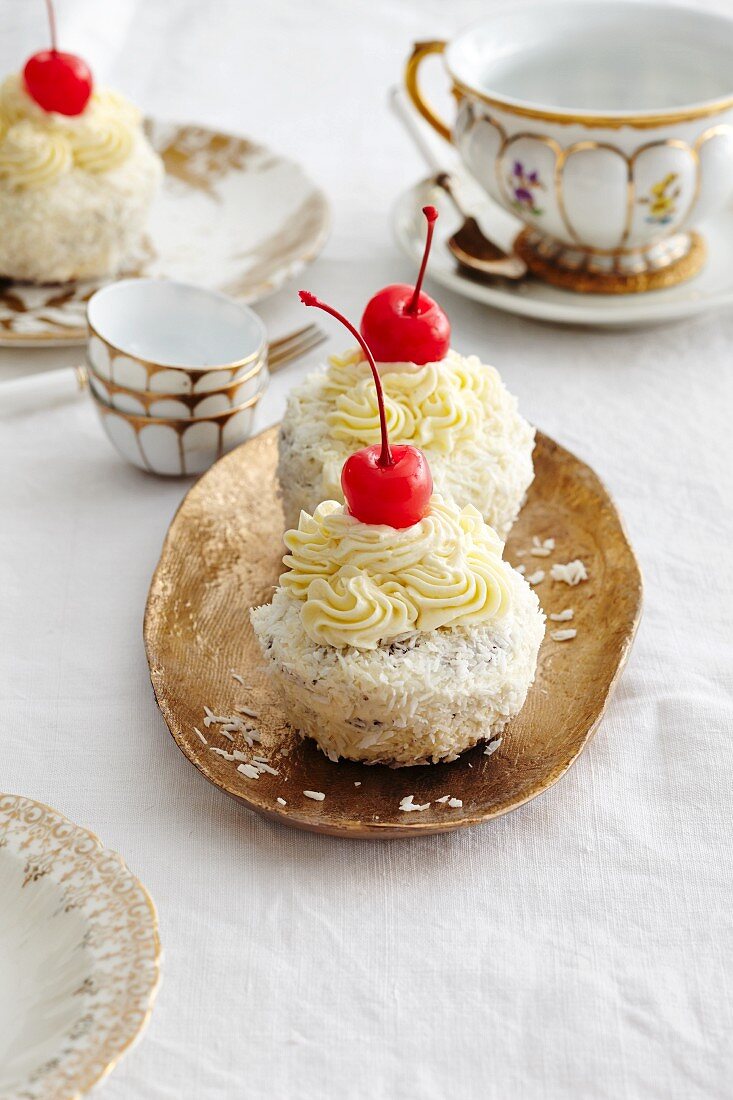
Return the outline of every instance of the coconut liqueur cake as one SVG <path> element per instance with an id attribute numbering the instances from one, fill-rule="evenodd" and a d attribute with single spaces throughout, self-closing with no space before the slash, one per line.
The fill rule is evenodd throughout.
<path id="1" fill-rule="evenodd" d="M 428 229 L 425 254 L 416 286 L 396 285 L 382 289 L 368 304 L 361 323 L 361 332 L 377 359 L 383 387 L 387 421 L 392 442 L 417 446 L 428 456 L 435 487 L 445 501 L 471 505 L 504 537 L 516 518 L 533 477 L 534 430 L 518 411 L 516 399 L 506 390 L 497 370 L 474 356 L 464 356 L 450 346 L 450 324 L 443 310 L 421 291 L 437 210 L 425 207 Z M 330 358 L 325 370 L 315 372 L 291 391 L 279 438 L 278 476 L 286 526 L 296 527 L 301 509 L 311 513 L 323 499 L 344 500 L 339 480 L 343 463 L 354 449 L 376 442 L 380 436 L 379 408 L 370 370 L 360 345 L 350 352 Z"/>
<path id="2" fill-rule="evenodd" d="M 374 380 L 381 423 L 381 442 L 352 454 L 343 466 L 342 483 L 346 504 L 331 500 L 319 503 L 312 515 L 302 511 L 296 528 L 286 533 L 285 569 L 271 603 L 251 611 L 252 624 L 279 691 L 288 721 L 331 757 L 401 766 L 452 760 L 482 739 L 494 737 L 523 705 L 534 675 L 545 623 L 535 592 L 502 557 L 503 542 L 473 505 L 458 506 L 435 492 L 426 454 L 411 445 L 391 444 L 377 366 L 364 339 L 344 321 L 359 341 Z M 303 300 L 341 318 L 329 307 L 302 291 Z"/>
<path id="3" fill-rule="evenodd" d="M 43 284 L 114 275 L 138 246 L 152 201 L 163 177 L 163 164 L 144 135 L 139 112 L 120 95 L 102 88 L 95 88 L 87 65 L 79 58 L 55 49 L 55 27 L 51 10 L 53 48 L 30 57 L 22 73 L 8 76 L 0 87 L 0 276 Z"/>

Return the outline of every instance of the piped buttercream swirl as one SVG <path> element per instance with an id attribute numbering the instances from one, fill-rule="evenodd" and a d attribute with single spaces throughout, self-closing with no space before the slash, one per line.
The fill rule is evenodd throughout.
<path id="1" fill-rule="evenodd" d="M 72 159 L 68 143 L 61 134 L 39 131 L 28 122 L 19 122 L 10 126 L 0 143 L 0 179 L 8 182 L 16 188 L 23 189 L 43 187 L 55 181 L 71 167 Z"/>
<path id="2" fill-rule="evenodd" d="M 8 185 L 21 189 L 46 186 L 71 166 L 94 175 L 110 171 L 124 163 L 132 152 L 136 135 L 140 128 L 140 115 L 136 108 L 117 93 L 102 89 L 95 90 L 86 108 L 80 115 L 72 117 L 45 111 L 27 94 L 22 76 L 15 74 L 6 78 L 0 86 L 0 177 Z M 46 167 L 38 172 L 38 160 Z M 23 127 L 19 137 L 16 127 Z"/>
<path id="3" fill-rule="evenodd" d="M 393 442 L 407 442 L 449 455 L 457 446 L 469 443 L 475 438 L 478 426 L 492 417 L 497 404 L 498 376 L 485 367 L 476 356 L 464 357 L 452 351 L 441 362 L 417 366 L 413 364 L 387 364 L 380 367 L 390 437 Z M 333 439 L 360 445 L 377 442 L 380 437 L 379 414 L 375 388 L 368 367 L 357 351 L 341 357 L 330 357 L 323 393 L 333 406 L 327 417 L 329 431 Z"/>
<path id="4" fill-rule="evenodd" d="M 370 649 L 410 635 L 450 627 L 484 623 L 503 616 L 509 608 L 511 598 L 500 538 L 471 505 L 459 510 L 434 495 L 429 514 L 417 524 L 400 530 L 384 525 L 370 525 L 359 522 L 334 501 L 322 502 L 312 516 L 302 512 L 298 528 L 285 533 L 285 542 L 289 552 L 283 560 L 288 570 L 280 577 L 280 585 L 303 604 L 301 614 L 304 630 L 314 642 L 340 648 Z"/>
<path id="5" fill-rule="evenodd" d="M 111 118 L 105 120 L 103 126 L 98 122 L 85 124 L 69 136 L 74 162 L 82 170 L 95 174 L 108 171 L 124 162 L 132 150 L 134 134 L 130 127 L 118 119 Z"/>

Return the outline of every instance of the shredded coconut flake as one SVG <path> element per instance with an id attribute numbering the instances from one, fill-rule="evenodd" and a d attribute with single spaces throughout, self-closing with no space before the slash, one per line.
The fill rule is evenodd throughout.
<path id="1" fill-rule="evenodd" d="M 418 804 L 413 801 L 414 796 L 411 794 L 403 797 L 399 805 L 399 809 L 404 812 L 419 811 L 424 811 L 430 806 L 430 802 L 423 804 Z"/>
<path id="2" fill-rule="evenodd" d="M 526 565 L 524 564 L 520 564 L 520 565 L 516 567 L 516 571 L 522 575 L 526 574 Z"/>
<path id="3" fill-rule="evenodd" d="M 258 768 L 251 764 L 247 763 L 242 763 L 237 766 L 237 771 L 250 779 L 258 779 L 260 774 Z"/>
<path id="4" fill-rule="evenodd" d="M 577 630 L 573 628 L 566 629 L 563 629 L 552 631 L 550 637 L 557 642 L 562 642 L 571 640 L 575 638 L 577 634 Z"/>
<path id="5" fill-rule="evenodd" d="M 354 784 L 355 787 L 359 787 L 362 785 L 361 781 L 355 781 Z"/>
<path id="6" fill-rule="evenodd" d="M 448 802 L 448 806 L 452 808 L 462 808 L 463 804 L 462 800 L 454 797 L 451 797 Z"/>
<path id="7" fill-rule="evenodd" d="M 258 760 L 256 762 L 256 766 L 261 773 L 266 773 L 275 776 L 279 774 L 278 770 L 274 768 L 266 762 Z"/>
<path id="8" fill-rule="evenodd" d="M 277 797 L 276 801 L 281 805 L 285 806 L 287 803 L 285 799 L 281 797 Z"/>
<path id="9" fill-rule="evenodd" d="M 541 583 L 545 578 L 545 570 L 539 569 L 530 575 L 527 579 L 530 585 L 535 585 Z"/>
<path id="10" fill-rule="evenodd" d="M 239 706 L 235 708 L 237 712 L 246 716 L 253 718 L 258 718 L 258 713 L 245 706 Z"/>
<path id="11" fill-rule="evenodd" d="M 233 679 L 239 683 L 244 686 L 244 680 L 242 676 L 234 670 L 230 668 L 229 674 Z"/>
<path id="12" fill-rule="evenodd" d="M 233 754 L 226 751 L 215 746 L 209 746 L 210 750 L 217 755 L 225 759 L 230 761 L 234 761 L 235 757 Z"/>
<path id="13" fill-rule="evenodd" d="M 193 731 L 204 745 L 208 744 L 207 740 L 201 732 L 197 727 L 193 727 Z"/>
<path id="14" fill-rule="evenodd" d="M 556 563 L 551 566 L 551 576 L 553 580 L 564 582 L 572 587 L 589 578 L 583 562 L 579 559 L 574 560 L 566 563 Z"/>
<path id="15" fill-rule="evenodd" d="M 574 616 L 574 612 L 572 608 L 567 608 L 562 611 L 557 613 L 552 613 L 548 616 L 551 621 L 562 622 L 572 620 Z"/>
<path id="16" fill-rule="evenodd" d="M 451 796 L 449 795 L 445 795 L 435 800 L 439 803 L 443 804 L 448 802 Z"/>
<path id="17" fill-rule="evenodd" d="M 484 750 L 484 755 L 491 755 L 498 750 L 501 744 L 503 739 L 501 736 L 490 741 Z"/>
<path id="18" fill-rule="evenodd" d="M 322 801 L 325 799 L 325 795 L 323 792 L 319 792 L 307 790 L 303 791 L 304 796 L 310 799 L 317 801 Z"/>
<path id="19" fill-rule="evenodd" d="M 549 538 L 541 541 L 538 536 L 533 536 L 532 542 L 532 546 L 529 551 L 531 555 L 543 557 L 548 557 L 555 547 L 555 539 Z"/>

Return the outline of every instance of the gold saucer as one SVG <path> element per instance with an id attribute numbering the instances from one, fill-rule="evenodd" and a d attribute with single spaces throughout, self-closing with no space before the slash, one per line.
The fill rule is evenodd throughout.
<path id="1" fill-rule="evenodd" d="M 208 780 L 258 813 L 291 826 L 323 834 L 368 839 L 429 835 L 483 822 L 516 808 L 546 790 L 562 776 L 590 740 L 627 657 L 641 613 L 641 572 L 614 506 L 599 478 L 587 465 L 539 432 L 534 457 L 536 476 L 505 553 L 513 564 L 525 563 L 529 573 L 541 567 L 548 577 L 535 588 L 547 613 L 573 606 L 577 637 L 570 642 L 554 641 L 549 632 L 562 624 L 551 623 L 541 648 L 536 681 L 519 716 L 505 729 L 499 749 L 488 757 L 480 744 L 453 763 L 402 769 L 329 761 L 310 741 L 304 742 L 284 718 L 249 623 L 249 607 L 269 601 L 282 568 L 282 514 L 276 491 L 277 427 L 247 442 L 215 464 L 189 491 L 169 529 L 148 597 L 144 635 L 152 682 L 160 709 L 180 749 Z M 236 764 L 211 749 L 248 751 L 245 744 L 225 738 L 219 725 L 204 726 L 204 706 L 219 716 L 233 715 L 241 705 L 254 713 L 263 742 L 256 747 L 279 774 L 250 779 L 238 772 Z M 549 563 L 569 561 L 581 557 L 590 579 L 573 588 L 549 578 Z M 535 537 L 556 539 L 552 558 L 524 556 Z M 399 810 L 400 799 L 409 794 L 429 809 L 408 814 Z M 447 794 L 463 801 L 459 809 L 436 801 Z M 303 795 L 305 790 L 325 793 L 324 801 L 314 801 Z"/>
<path id="2" fill-rule="evenodd" d="M 515 250 L 532 274 L 544 281 L 562 288 L 585 294 L 633 294 L 672 287 L 690 279 L 700 271 L 706 261 L 707 249 L 703 237 L 695 231 L 690 231 L 686 252 L 658 266 L 647 264 L 640 270 L 619 271 L 617 262 L 612 270 L 593 269 L 591 255 L 585 255 L 577 266 L 570 266 L 559 259 L 559 248 L 555 251 L 541 246 L 547 242 L 530 229 L 524 229 L 515 242 Z"/>

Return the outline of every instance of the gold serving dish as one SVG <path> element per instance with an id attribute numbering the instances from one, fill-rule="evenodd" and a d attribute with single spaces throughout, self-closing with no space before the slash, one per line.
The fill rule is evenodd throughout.
<path id="1" fill-rule="evenodd" d="M 245 443 L 213 466 L 189 491 L 170 527 L 149 593 L 144 631 L 152 682 L 162 713 L 181 751 L 211 782 L 256 812 L 289 825 L 319 833 L 366 839 L 426 835 L 478 824 L 514 809 L 551 787 L 573 763 L 594 733 L 627 657 L 640 616 L 642 591 L 640 570 L 615 507 L 601 481 L 588 465 L 539 432 L 534 456 L 536 475 L 525 505 L 508 541 L 506 557 L 515 564 L 526 561 L 528 573 L 548 560 L 519 554 L 530 547 L 533 536 L 556 539 L 555 561 L 582 558 L 589 580 L 572 588 L 548 578 L 536 587 L 547 614 L 573 605 L 577 636 L 570 642 L 554 641 L 549 630 L 540 650 L 537 677 L 521 714 L 505 729 L 500 747 L 490 756 L 479 745 L 452 763 L 404 769 L 331 762 L 285 722 L 249 622 L 249 607 L 269 601 L 281 570 L 283 518 L 276 492 L 277 427 Z M 214 726 L 204 728 L 205 706 L 218 716 L 234 715 L 242 705 L 255 715 L 262 742 L 256 746 L 277 774 L 261 774 L 256 781 L 237 771 L 237 763 L 219 754 L 237 747 Z M 407 793 L 430 808 L 419 813 L 401 813 L 399 803 Z M 436 801 L 447 794 L 463 802 L 459 809 Z M 325 793 L 322 802 L 307 798 L 305 790 Z"/>

